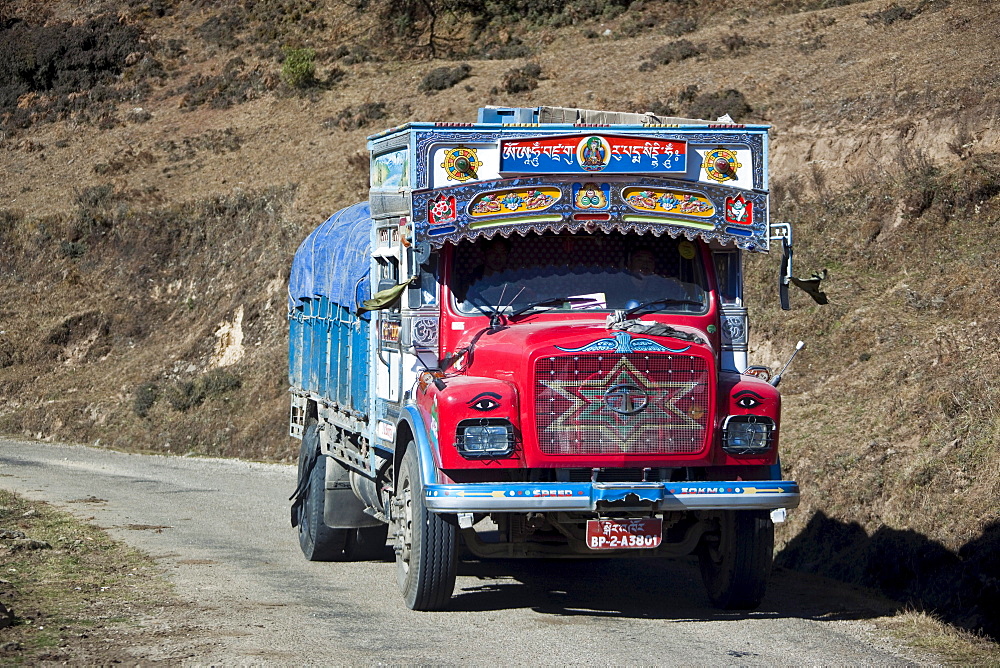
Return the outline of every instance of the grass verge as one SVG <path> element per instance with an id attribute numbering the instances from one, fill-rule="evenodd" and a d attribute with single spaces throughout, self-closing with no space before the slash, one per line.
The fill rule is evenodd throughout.
<path id="1" fill-rule="evenodd" d="M 137 660 L 126 650 L 138 628 L 140 617 L 172 595 L 169 584 L 158 575 L 158 568 L 147 555 L 113 540 L 103 531 L 47 504 L 28 500 L 0 488 L 0 665 L 33 665 L 50 662 L 100 665 Z M 100 499 L 90 498 L 80 502 L 101 503 Z"/>
<path id="2" fill-rule="evenodd" d="M 1000 666 L 1000 645 L 982 636 L 951 626 L 931 614 L 923 611 L 908 609 L 892 617 L 879 620 L 879 625 L 910 646 L 933 653 L 940 659 L 950 665 L 977 666 Z"/>

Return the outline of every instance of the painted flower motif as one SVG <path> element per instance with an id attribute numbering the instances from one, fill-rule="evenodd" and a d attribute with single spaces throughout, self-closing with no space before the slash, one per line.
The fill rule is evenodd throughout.
<path id="1" fill-rule="evenodd" d="M 668 192 L 661 196 L 658 202 L 661 207 L 669 211 L 677 207 L 680 203 L 673 193 Z"/>
<path id="2" fill-rule="evenodd" d="M 516 211 L 520 207 L 523 202 L 521 197 L 513 193 L 509 193 L 501 200 L 504 207 L 510 211 Z"/>
<path id="3" fill-rule="evenodd" d="M 437 225 L 452 222 L 456 220 L 456 203 L 454 197 L 441 197 L 429 205 L 429 217 L 432 225 Z"/>

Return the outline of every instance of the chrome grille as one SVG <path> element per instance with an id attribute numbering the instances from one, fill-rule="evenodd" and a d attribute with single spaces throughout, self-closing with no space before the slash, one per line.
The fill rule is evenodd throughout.
<path id="1" fill-rule="evenodd" d="M 623 354 L 603 353 L 543 357 L 538 360 L 535 371 L 535 409 L 539 447 L 543 453 L 556 455 L 603 454 L 685 454 L 702 450 L 710 415 L 709 367 L 705 359 L 691 355 L 635 353 Z"/>

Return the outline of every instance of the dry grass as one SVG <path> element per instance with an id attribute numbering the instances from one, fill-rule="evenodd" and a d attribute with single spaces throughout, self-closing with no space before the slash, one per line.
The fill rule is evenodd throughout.
<path id="1" fill-rule="evenodd" d="M 784 386 L 784 458 L 787 474 L 802 483 L 806 502 L 791 518 L 791 539 L 778 556 L 781 563 L 873 587 L 899 600 L 910 601 L 963 628 L 1000 632 L 992 601 L 1000 590 L 1000 567 L 994 555 L 1000 539 L 1000 455 L 997 450 L 1000 353 L 996 349 L 1000 300 L 989 286 L 1000 256 L 994 240 L 999 209 L 995 194 L 976 185 L 986 168 L 980 155 L 957 164 L 934 161 L 921 153 L 899 153 L 897 162 L 908 166 L 906 179 L 887 173 L 833 185 L 812 177 L 816 192 L 794 197 L 781 187 L 775 203 L 779 217 L 798 221 L 798 274 L 827 268 L 830 306 L 818 307 L 801 294 L 794 297 L 799 309 L 787 315 L 777 310 L 772 296 L 755 288 L 752 307 L 764 341 L 805 339 L 809 344 Z M 751 266 L 755 286 L 764 285 L 772 267 Z M 766 345 L 760 351 L 770 362 L 775 355 Z"/>
<path id="2" fill-rule="evenodd" d="M 113 541 L 104 532 L 46 504 L 34 502 L 0 489 L 0 560 L 4 565 L 0 587 L 0 624 L 4 625 L 0 647 L 0 663 L 7 665 L 33 665 L 63 663 L 78 665 L 101 665 L 136 660 L 123 648 L 122 635 L 135 634 L 139 623 L 152 609 L 170 598 L 170 590 L 149 557 Z M 101 503 L 101 499 L 86 499 L 81 503 Z"/>
<path id="3" fill-rule="evenodd" d="M 931 652 L 950 665 L 977 666 L 1000 666 L 1000 646 L 983 636 L 958 629 L 942 621 L 932 614 L 923 611 L 910 609 L 891 617 L 878 620 L 878 624 L 911 646 Z"/>
<path id="4" fill-rule="evenodd" d="M 67 309 L 36 318 L 29 312 L 11 313 L 4 336 L 20 362 L 0 370 L 0 382 L 14 399 L 0 412 L 2 429 L 35 437 L 101 442 L 119 448 L 284 460 L 287 454 L 282 420 L 286 388 L 281 357 L 273 352 L 285 329 L 284 280 L 298 234 L 283 217 L 295 188 L 279 188 L 154 207 L 132 193 L 118 191 L 109 186 L 80 192 L 75 213 L 52 220 L 43 229 L 15 219 L 4 240 L 24 283 L 14 283 L 11 293 L 28 302 L 46 294 L 59 294 L 67 300 Z M 67 240 L 85 249 L 76 257 L 60 252 Z M 270 277 L 264 286 L 245 285 L 247 274 Z M 275 419 L 250 418 L 264 406 L 273 407 Z M 47 378 L 43 386 L 29 384 L 40 373 Z"/>

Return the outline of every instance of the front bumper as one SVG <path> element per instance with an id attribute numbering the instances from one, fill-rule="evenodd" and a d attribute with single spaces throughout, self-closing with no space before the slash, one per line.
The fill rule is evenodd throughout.
<path id="1" fill-rule="evenodd" d="M 506 483 L 434 484 L 424 486 L 425 504 L 430 511 L 438 513 L 481 512 L 541 512 L 545 511 L 596 512 L 603 510 L 627 510 L 633 508 L 652 511 L 739 510 L 794 508 L 799 505 L 799 487 L 795 481 L 719 481 L 715 482 L 677 482 L 617 483 L 597 482 L 575 483 Z"/>

